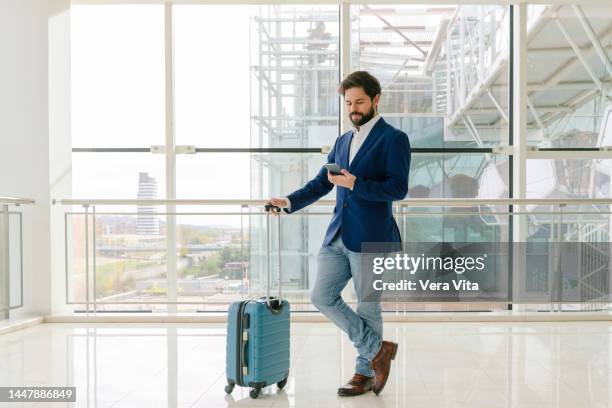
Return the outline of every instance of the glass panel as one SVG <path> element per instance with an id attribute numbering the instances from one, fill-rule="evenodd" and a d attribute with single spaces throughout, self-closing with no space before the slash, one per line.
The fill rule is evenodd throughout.
<path id="1" fill-rule="evenodd" d="M 174 9 L 176 124 L 177 144 L 194 144 L 200 147 L 319 147 L 332 144 L 338 133 L 338 96 L 336 91 L 339 72 L 339 39 L 339 6 L 299 5 L 224 6 L 200 5 L 176 5 Z"/>
<path id="2" fill-rule="evenodd" d="M 236 206 L 232 209 L 236 214 L 198 214 L 210 209 L 201 207 L 196 212 L 176 216 L 177 232 L 177 284 L 179 312 L 224 311 L 232 301 L 266 295 L 268 286 L 268 266 L 270 266 L 270 293 L 275 294 L 278 290 L 278 263 L 279 227 L 277 217 L 267 218 L 260 208 L 243 209 L 242 215 Z M 92 216 L 89 228 L 90 238 L 89 276 L 90 294 L 94 289 L 93 233 L 95 229 L 95 291 L 98 311 L 142 311 L 163 312 L 167 311 L 167 267 L 165 255 L 166 215 L 157 214 L 158 231 L 140 231 L 140 217 L 152 218 L 150 213 L 135 213 L 98 213 L 94 226 Z M 289 217 L 282 217 L 280 246 L 283 296 L 291 301 L 293 310 L 314 310 L 309 300 L 309 293 L 316 279 L 318 253 L 323 235 L 331 217 L 331 207 L 314 206 L 309 214 L 299 213 Z M 431 218 L 441 226 L 442 239 L 448 242 L 507 242 L 507 224 L 481 223 L 479 228 L 473 222 L 481 214 L 472 214 L 468 213 L 443 214 L 416 214 L 396 213 L 404 241 L 415 241 L 415 232 L 411 223 L 417 218 L 431 226 Z M 69 244 L 69 300 L 85 303 L 84 247 L 85 229 L 83 214 L 73 214 L 69 216 L 71 240 Z M 384 310 L 408 310 L 431 307 L 425 305 L 386 302 Z M 347 299 L 354 302 L 353 293 L 346 293 Z M 300 240 L 284 238 L 302 236 Z M 268 254 L 268 237 L 270 241 L 270 258 Z M 84 310 L 84 305 L 79 305 L 76 310 Z M 481 304 L 485 309 L 494 306 Z"/>
<path id="3" fill-rule="evenodd" d="M 155 215 L 156 209 L 141 206 L 137 216 L 124 216 L 100 215 L 95 217 L 96 240 L 95 244 L 96 258 L 95 274 L 96 278 L 96 298 L 98 302 L 115 301 L 163 302 L 168 300 L 167 296 L 166 217 Z"/>
<path id="4" fill-rule="evenodd" d="M 189 144 L 201 147 L 248 147 L 250 140 L 250 102 L 249 98 L 250 76 L 250 41 L 249 37 L 250 19 L 250 7 L 242 5 L 224 6 L 178 5 L 173 7 L 175 99 L 176 131 L 176 144 Z"/>
<path id="5" fill-rule="evenodd" d="M 204 154 L 200 153 L 193 155 L 178 156 L 176 168 L 177 178 L 177 198 L 218 199 L 248 199 L 250 191 L 250 161 L 248 153 L 236 153 Z"/>
<path id="6" fill-rule="evenodd" d="M 312 154 L 280 154 L 217 153 L 213 154 L 201 154 L 178 157 L 177 166 L 178 183 L 177 194 L 179 198 L 201 198 L 205 199 L 240 198 L 250 195 L 252 199 L 265 199 L 270 196 L 285 195 L 301 187 L 316 175 L 326 160 L 326 155 L 316 153 Z M 463 153 L 429 154 L 413 153 L 411 161 L 409 193 L 409 197 L 418 198 L 440 198 L 444 197 L 465 198 L 475 197 L 486 198 L 498 198 L 507 197 L 507 156 L 491 155 L 476 153 L 467 154 Z M 324 199 L 334 199 L 336 190 L 332 190 Z M 223 177 L 219 177 L 219 172 L 223 172 Z"/>
<path id="7" fill-rule="evenodd" d="M 85 217 L 81 215 L 71 214 L 66 217 L 65 223 L 67 241 L 66 256 L 67 301 L 68 303 L 75 302 L 84 302 L 88 301 L 87 296 L 87 278 L 85 273 L 86 267 L 86 244 L 85 237 L 89 236 L 85 231 Z M 91 223 L 88 228 L 91 233 Z"/>
<path id="8" fill-rule="evenodd" d="M 411 161 L 408 198 L 508 198 L 507 178 L 508 170 L 508 157 L 504 156 L 475 153 L 412 154 Z"/>
<path id="9" fill-rule="evenodd" d="M 72 177 L 73 181 L 72 192 L 73 197 L 84 198 L 120 198 L 133 199 L 140 198 L 144 199 L 165 198 L 165 163 L 163 155 L 153 155 L 149 153 L 72 153 Z"/>
<path id="10" fill-rule="evenodd" d="M 539 205 L 526 206 L 530 214 L 527 218 L 527 241 L 539 244 L 554 242 L 578 242 L 580 246 L 563 246 L 561 253 L 543 251 L 541 247 L 535 247 L 527 261 L 529 266 L 525 276 L 525 293 L 538 299 L 548 295 L 553 299 L 563 299 L 567 302 L 579 298 L 587 301 L 561 304 L 535 304 L 527 306 L 527 310 L 600 310 L 609 306 L 602 302 L 609 291 L 610 223 L 610 205 L 583 204 L 564 206 L 562 215 L 541 214 L 537 212 L 550 210 L 551 206 Z M 532 159 L 527 161 L 527 198 L 610 198 L 610 179 L 612 159 Z M 569 268 L 562 265 L 574 265 Z"/>
<path id="11" fill-rule="evenodd" d="M 610 176 L 612 172 L 612 159 L 532 159 L 527 161 L 527 198 L 610 198 Z"/>
<path id="12" fill-rule="evenodd" d="M 339 81 L 339 5 L 263 5 L 252 7 L 251 36 L 253 43 L 251 50 L 251 147 L 320 147 L 324 145 L 332 145 L 339 132 L 338 97 L 337 88 Z"/>
<path id="13" fill-rule="evenodd" d="M 383 114 L 385 121 L 395 127 L 403 130 L 409 137 L 412 148 L 440 148 L 445 147 L 444 138 L 444 116 L 404 116 L 400 115 L 394 116 Z"/>
<path id="14" fill-rule="evenodd" d="M 317 174 L 327 159 L 327 155 L 318 153 L 308 154 L 292 154 L 270 153 L 263 154 L 235 153 L 200 153 L 195 155 L 181 156 L 177 157 L 177 198 L 223 199 L 266 199 L 272 196 L 284 196 L 301 187 Z M 334 191 L 322 199 L 332 199 L 336 196 Z"/>
<path id="15" fill-rule="evenodd" d="M 4 312 L 6 309 L 18 307 L 22 304 L 22 285 L 21 232 L 21 213 L 9 211 L 7 215 L 3 210 L 0 204 L 0 311 L 0 320 L 4 319 Z"/>
<path id="16" fill-rule="evenodd" d="M 542 147 L 555 147 L 568 148 L 608 146 L 612 144 L 612 105 L 602 94 L 609 94 L 610 82 L 610 59 L 612 55 L 612 29 L 609 24 L 612 14 L 612 9 L 607 5 L 584 5 L 574 8 L 570 5 L 529 5 L 530 27 L 542 19 L 548 23 L 540 27 L 528 46 L 528 68 L 527 73 L 529 100 L 528 111 L 528 139 L 530 143 Z M 576 48 L 584 60 L 579 59 Z M 593 42 L 587 32 L 592 32 Z"/>
<path id="17" fill-rule="evenodd" d="M 166 221 L 165 216 L 153 214 L 159 209 L 140 206 L 137 215 L 107 213 L 89 217 L 88 237 L 89 241 L 89 251 L 87 260 L 85 252 L 85 216 L 81 214 L 69 214 L 68 221 L 72 240 L 69 244 L 69 297 L 70 301 L 83 303 L 89 301 L 93 311 L 94 295 L 98 303 L 116 302 L 157 303 L 167 301 L 166 258 Z M 89 299 L 86 293 L 86 281 L 89 280 Z M 85 309 L 84 304 L 77 309 Z M 103 306 L 97 310 L 105 310 Z M 88 266 L 86 276 L 86 261 Z M 143 309 L 137 306 L 136 310 Z"/>
<path id="18" fill-rule="evenodd" d="M 177 284 L 179 311 L 213 311 L 226 310 L 229 303 L 242 298 L 264 296 L 268 287 L 267 218 L 260 210 L 254 208 L 251 213 L 201 215 L 193 214 L 176 216 L 177 232 Z M 151 213 L 129 214 L 97 214 L 95 225 L 90 215 L 89 289 L 92 294 L 94 285 L 93 233 L 95 229 L 95 291 L 98 311 L 118 311 L 122 310 L 163 312 L 167 310 L 166 245 L 166 216 L 157 214 L 158 231 L 141 231 L 139 222 L 142 217 L 152 218 Z M 301 215 L 283 218 L 282 237 L 293 236 L 301 229 L 308 233 L 307 241 L 282 239 L 283 293 L 292 301 L 296 301 L 295 311 L 310 307 L 308 293 L 316 268 L 316 255 L 320 246 L 320 240 L 331 217 L 331 208 L 318 209 L 326 214 L 318 215 Z M 69 259 L 69 298 L 71 302 L 85 303 L 87 299 L 85 289 L 85 233 L 84 214 L 72 214 L 68 217 L 70 226 Z M 271 219 L 271 293 L 278 291 L 278 219 Z M 199 207 L 200 213 L 211 209 Z M 86 306 L 80 305 L 76 310 L 84 310 Z M 93 304 L 93 296 L 88 299 Z"/>
<path id="19" fill-rule="evenodd" d="M 528 236 L 525 256 L 526 272 L 515 274 L 515 290 L 523 302 L 532 302 L 525 305 L 525 310 L 534 311 L 562 310 L 567 311 L 589 311 L 608 310 L 610 297 L 609 265 L 610 261 L 610 223 L 612 219 L 609 205 L 596 205 L 568 206 L 561 209 L 557 206 L 547 206 L 541 205 L 530 208 L 525 218 Z M 556 214 L 544 213 L 555 210 Z"/>
<path id="20" fill-rule="evenodd" d="M 71 134 L 74 147 L 148 147 L 154 144 L 164 144 L 164 5 L 73 5 L 70 10 L 71 26 L 71 109 L 72 127 Z"/>
<path id="21" fill-rule="evenodd" d="M 251 167 L 252 171 L 251 178 L 251 197 L 258 199 L 266 199 L 271 196 L 286 196 L 297 189 L 301 188 L 309 181 L 317 175 L 321 168 L 327 161 L 327 155 L 315 153 L 313 154 L 252 154 Z M 327 200 L 331 200 L 335 199 L 336 189 L 334 189 L 320 199 Z"/>
<path id="22" fill-rule="evenodd" d="M 268 266 L 270 266 L 270 293 L 278 291 L 278 219 L 273 217 L 268 220 L 259 207 L 233 214 L 193 214 L 177 215 L 177 287 L 180 312 L 223 311 L 232 301 L 266 295 L 268 286 Z M 524 247 L 525 256 L 514 257 L 513 278 L 517 299 L 540 301 L 554 295 L 558 278 L 564 283 L 563 298 L 593 299 L 578 306 L 579 310 L 590 310 L 608 287 L 606 269 L 597 269 L 608 253 L 594 244 L 609 243 L 610 217 L 609 207 L 588 209 L 596 214 L 572 214 L 576 209 L 566 208 L 560 222 L 558 206 L 540 206 L 515 217 L 522 218 L 528 232 L 526 242 L 533 245 Z M 116 311 L 125 310 L 163 312 L 167 310 L 167 285 L 165 256 L 166 216 L 158 214 L 158 231 L 139 231 L 139 219 L 144 216 L 150 218 L 150 213 L 131 214 L 97 214 L 95 225 L 90 222 L 90 290 L 93 294 L 93 231 L 95 231 L 95 266 L 97 310 Z M 322 236 L 331 216 L 331 207 L 313 207 L 309 214 L 300 213 L 282 218 L 280 246 L 283 296 L 291 301 L 293 311 L 314 310 L 309 301 L 309 292 L 316 279 L 318 253 Z M 504 243 L 508 241 L 508 217 L 503 206 L 488 210 L 464 208 L 439 214 L 432 208 L 420 213 L 397 212 L 396 216 L 404 242 Z M 85 302 L 84 247 L 85 228 L 83 214 L 69 215 L 71 240 L 69 251 L 69 301 Z M 485 310 L 505 307 L 497 303 L 445 304 L 400 303 L 388 301 L 384 306 L 385 310 Z M 541 246 L 561 241 L 578 243 L 583 246 L 577 270 L 566 266 L 560 270 L 554 247 Z M 498 286 L 488 288 L 503 293 L 507 281 L 496 275 L 492 281 Z M 419 236 L 415 221 L 428 226 L 430 237 Z M 282 239 L 304 233 L 304 240 Z M 346 300 L 354 301 L 353 294 L 347 291 Z M 523 257 L 527 263 L 527 268 L 521 272 Z M 270 257 L 268 257 L 268 234 L 270 234 Z M 498 272 L 503 272 L 505 265 L 499 265 Z"/>
<path id="23" fill-rule="evenodd" d="M 507 72 L 509 32 L 507 6 L 487 5 L 377 5 L 352 5 L 351 13 L 354 17 L 351 27 L 352 33 L 351 66 L 353 70 L 367 70 L 379 79 L 382 89 L 379 110 L 384 118 L 407 133 L 410 138 L 412 147 L 481 147 L 507 143 L 508 90 Z M 487 84 L 480 92 L 474 93 L 483 84 Z"/>
<path id="24" fill-rule="evenodd" d="M 22 230 L 22 213 L 11 213 L 9 216 L 9 240 L 10 244 L 9 251 L 9 271 L 10 293 L 10 301 L 9 305 L 12 307 L 21 305 L 23 300 L 21 295 L 23 283 L 22 280 L 22 238 L 21 234 Z"/>

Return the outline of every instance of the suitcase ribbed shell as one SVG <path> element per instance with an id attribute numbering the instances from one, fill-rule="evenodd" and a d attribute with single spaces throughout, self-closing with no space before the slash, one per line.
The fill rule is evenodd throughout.
<path id="1" fill-rule="evenodd" d="M 242 335 L 237 333 L 239 316 L 240 302 L 235 302 L 230 305 L 228 316 L 226 359 L 226 368 L 227 378 L 239 385 L 257 387 L 261 387 L 277 383 L 287 378 L 289 370 L 290 354 L 290 307 L 289 302 L 285 300 L 279 313 L 273 313 L 266 304 L 264 299 L 256 299 L 248 302 L 244 307 L 243 313 L 249 316 L 248 337 L 246 348 L 247 374 L 243 374 L 242 382 L 238 381 L 237 371 L 241 356 L 238 345 Z"/>

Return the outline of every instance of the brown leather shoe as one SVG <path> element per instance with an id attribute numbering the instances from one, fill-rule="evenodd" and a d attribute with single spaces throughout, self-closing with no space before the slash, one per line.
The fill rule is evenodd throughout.
<path id="1" fill-rule="evenodd" d="M 399 344 L 387 341 L 383 341 L 380 350 L 372 361 L 372 368 L 375 374 L 375 381 L 373 389 L 374 392 L 377 396 L 382 391 L 386 384 L 390 372 L 391 360 L 395 358 Z"/>
<path id="2" fill-rule="evenodd" d="M 363 394 L 373 389 L 374 379 L 373 377 L 368 377 L 361 374 L 355 373 L 351 380 L 347 383 L 338 389 L 338 396 L 355 396 Z"/>

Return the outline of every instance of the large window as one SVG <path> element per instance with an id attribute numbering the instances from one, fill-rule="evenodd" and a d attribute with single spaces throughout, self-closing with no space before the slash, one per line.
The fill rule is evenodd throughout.
<path id="1" fill-rule="evenodd" d="M 367 70 L 380 79 L 383 89 L 380 110 L 385 120 L 408 133 L 413 150 L 409 189 L 409 198 L 512 198 L 517 165 L 527 169 L 526 195 L 537 198 L 610 196 L 609 160 L 582 156 L 585 147 L 593 151 L 612 144 L 612 115 L 609 101 L 612 39 L 610 6 L 529 5 L 527 9 L 527 101 L 527 128 L 512 132 L 513 51 L 512 5 L 351 4 L 303 5 L 165 5 L 74 5 L 71 14 L 73 177 L 73 195 L 80 198 L 262 199 L 289 194 L 315 175 L 347 121 L 336 89 L 343 71 Z M 266 220 L 256 207 L 229 214 L 236 207 L 179 207 L 189 215 L 167 216 L 163 207 L 142 205 L 137 208 L 104 207 L 91 225 L 83 221 L 83 214 L 71 214 L 67 227 L 75 240 L 82 240 L 85 228 L 96 237 L 88 242 L 95 257 L 96 290 L 86 290 L 85 243 L 70 246 L 70 300 L 81 301 L 90 295 L 111 310 L 140 308 L 164 311 L 168 293 L 168 270 L 176 270 L 177 300 L 183 310 L 223 310 L 229 301 L 266 292 Z M 416 216 L 404 208 L 396 215 L 405 241 L 512 241 L 513 224 L 509 206 L 471 209 L 474 216 L 429 207 L 430 214 Z M 308 292 L 316 276 L 316 254 L 329 219 L 329 208 L 315 207 L 284 220 L 282 252 L 283 286 L 296 308 L 309 309 Z M 511 149 L 518 135 L 534 147 L 518 163 Z M 177 265 L 168 265 L 168 248 L 176 243 Z M 551 220 L 530 216 L 534 232 Z"/>
<path id="2" fill-rule="evenodd" d="M 527 190 L 530 197 L 545 198 L 569 196 L 587 198 L 610 197 L 610 181 L 609 160 L 580 157 L 585 148 L 595 151 L 601 148 L 612 145 L 612 122 L 610 80 L 612 73 L 612 27 L 610 23 L 612 16 L 612 8 L 604 5 L 559 5 L 553 6 L 531 5 L 529 9 L 529 20 L 535 29 L 528 45 L 529 64 L 527 73 L 528 105 L 528 143 L 541 149 L 556 152 L 556 158 L 531 159 L 528 168 L 536 171 L 528 171 Z M 535 24 L 542 19 L 546 24 Z"/>
<path id="3" fill-rule="evenodd" d="M 89 6 L 73 6 L 71 13 L 71 105 L 73 156 L 73 193 L 74 197 L 99 198 L 119 197 L 126 198 L 137 198 L 140 173 L 145 173 L 154 178 L 158 186 L 157 199 L 165 196 L 164 162 L 162 157 L 144 153 L 125 152 L 119 153 L 102 152 L 96 149 L 138 148 L 147 150 L 152 145 L 163 145 L 165 120 L 164 109 L 164 7 L 157 5 L 93 5 Z"/>
<path id="4" fill-rule="evenodd" d="M 73 67 L 74 102 L 81 107 L 74 110 L 74 196 L 90 198 L 166 198 L 166 179 L 173 184 L 176 198 L 217 199 L 260 199 L 293 191 L 317 173 L 338 133 L 340 120 L 337 86 L 340 79 L 339 32 L 340 7 L 324 5 L 248 5 L 102 6 L 73 6 L 73 36 L 75 41 Z M 265 219 L 259 215 L 208 215 L 196 213 L 236 211 L 236 207 L 182 207 L 177 210 L 191 214 L 169 219 L 161 207 L 143 206 L 136 208 L 112 207 L 115 216 L 104 207 L 90 227 L 91 259 L 95 253 L 96 287 L 88 296 L 101 304 L 99 308 L 163 310 L 167 300 L 166 264 L 169 226 L 176 224 L 177 263 L 176 268 L 178 302 L 188 303 L 183 310 L 216 310 L 236 298 L 266 290 Z M 327 214 L 314 220 L 300 216 L 283 226 L 283 232 L 296 238 L 283 247 L 283 261 L 294 266 L 283 278 L 288 289 L 303 300 L 314 271 L 311 259 L 316 249 L 311 237 L 323 235 Z M 84 243 L 71 246 L 69 262 L 73 271 L 68 301 L 81 303 L 87 299 Z M 176 153 L 176 174 L 167 174 L 166 156 L 173 153 L 167 147 L 148 151 L 151 145 L 165 146 L 168 136 L 164 119 L 173 120 L 172 138 L 179 149 L 188 145 L 194 154 Z M 69 216 L 68 229 L 76 240 L 84 240 L 84 214 L 76 213 Z M 92 58 L 89 46 L 94 42 L 106 52 Z M 105 139 L 98 136 L 100 121 L 113 136 Z M 103 25 L 113 27 L 116 32 L 105 42 Z M 163 18 L 171 13 L 171 38 L 163 37 L 169 21 Z M 97 101 L 103 95 L 113 96 L 117 101 Z M 106 84 L 93 81 L 95 76 L 109 78 Z M 132 30 L 142 21 L 144 32 Z M 171 104 L 172 117 L 168 118 L 167 103 Z M 170 67 L 166 52 L 172 52 Z"/>

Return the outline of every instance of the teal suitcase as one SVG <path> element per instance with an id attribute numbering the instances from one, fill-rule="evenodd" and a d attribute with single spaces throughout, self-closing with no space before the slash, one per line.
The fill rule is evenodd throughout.
<path id="1" fill-rule="evenodd" d="M 229 306 L 227 326 L 226 363 L 227 384 L 225 388 L 226 393 L 231 393 L 236 385 L 251 388 L 250 394 L 251 398 L 257 398 L 262 388 L 276 383 L 280 390 L 285 386 L 289 374 L 290 352 L 290 302 L 281 298 L 280 269 L 280 243 L 279 247 L 279 297 L 271 297 L 269 293 L 270 283 L 270 216 L 267 214 L 268 238 L 268 296 L 257 299 L 253 299 L 234 302 Z M 279 244 L 280 242 L 280 215 L 279 218 Z"/>

